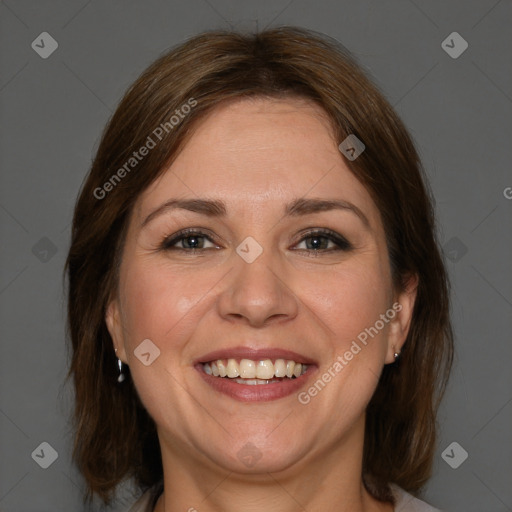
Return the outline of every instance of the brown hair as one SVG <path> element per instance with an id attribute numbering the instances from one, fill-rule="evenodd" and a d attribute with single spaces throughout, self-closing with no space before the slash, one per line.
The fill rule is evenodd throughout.
<path id="1" fill-rule="evenodd" d="M 374 199 L 383 219 L 395 287 L 401 290 L 408 275 L 417 274 L 419 281 L 411 328 L 398 363 L 385 366 L 376 391 L 368 407 L 363 460 L 363 480 L 370 493 L 379 500 L 393 502 L 388 483 L 393 482 L 410 492 L 418 492 L 430 476 L 436 437 L 436 412 L 447 381 L 453 355 L 453 339 L 449 315 L 448 279 L 436 240 L 432 202 L 413 142 L 395 112 L 342 46 L 325 36 L 304 29 L 283 27 L 251 35 L 216 31 L 194 37 L 154 62 L 128 90 L 104 131 L 99 148 L 76 205 L 72 230 L 72 241 L 66 265 L 69 281 L 68 326 L 73 352 L 68 378 L 73 375 L 76 397 L 74 416 L 75 439 L 73 457 L 87 484 L 86 500 L 96 494 L 110 504 L 118 484 L 130 476 L 142 491 L 162 480 L 162 461 L 154 423 L 145 410 L 129 377 L 122 385 L 117 384 L 116 359 L 104 319 L 107 304 L 116 292 L 119 266 L 129 215 L 137 198 L 173 160 L 192 132 L 195 122 L 226 100 L 260 96 L 277 98 L 299 96 L 316 102 L 327 114 L 339 143 L 352 133 L 365 143 L 366 149 L 356 160 L 345 162 Z M 147 144 L 150 136 L 155 140 L 158 126 L 163 138 L 141 159 L 126 166 L 135 151 Z M 185 104 L 193 105 L 175 126 L 170 120 Z"/>

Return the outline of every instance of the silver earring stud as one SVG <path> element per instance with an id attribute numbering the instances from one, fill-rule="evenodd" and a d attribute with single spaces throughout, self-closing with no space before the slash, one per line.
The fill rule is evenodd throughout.
<path id="1" fill-rule="evenodd" d="M 120 383 L 124 381 L 125 380 L 125 376 L 122 370 L 122 366 L 123 364 L 122 362 L 118 357 L 117 362 L 118 360 L 119 375 L 117 379 L 117 382 Z M 115 351 L 116 355 L 118 350 L 116 347 Z"/>
<path id="2" fill-rule="evenodd" d="M 123 364 L 121 360 L 119 359 L 118 358 L 119 375 L 117 379 L 118 383 L 120 383 L 124 381 L 125 380 L 125 376 L 123 372 L 122 371 L 122 366 Z"/>
<path id="3" fill-rule="evenodd" d="M 400 354 L 400 352 L 395 352 L 394 355 L 395 360 L 397 360 Z"/>

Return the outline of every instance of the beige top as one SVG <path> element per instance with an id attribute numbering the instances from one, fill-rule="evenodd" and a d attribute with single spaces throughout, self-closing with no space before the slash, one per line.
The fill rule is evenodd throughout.
<path id="1" fill-rule="evenodd" d="M 442 512 L 421 501 L 414 497 L 399 487 L 394 485 L 391 486 L 391 487 L 396 499 L 395 512 Z M 151 505 L 153 494 L 153 489 L 150 489 L 140 497 L 136 503 L 130 508 L 128 512 L 153 512 Z"/>

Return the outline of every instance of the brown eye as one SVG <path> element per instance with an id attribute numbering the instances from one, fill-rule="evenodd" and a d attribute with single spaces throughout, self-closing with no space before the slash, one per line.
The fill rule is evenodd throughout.
<path id="1" fill-rule="evenodd" d="M 353 248 L 348 241 L 343 237 L 329 230 L 324 231 L 319 231 L 311 232 L 302 238 L 298 245 L 305 243 L 305 247 L 299 248 L 297 249 L 315 252 L 326 252 L 342 250 L 347 251 Z"/>
<path id="2" fill-rule="evenodd" d="M 200 231 L 186 230 L 166 238 L 160 247 L 165 250 L 171 250 L 194 251 L 200 249 L 204 249 L 217 248 L 218 246 L 212 242 L 212 240 L 207 235 Z"/>

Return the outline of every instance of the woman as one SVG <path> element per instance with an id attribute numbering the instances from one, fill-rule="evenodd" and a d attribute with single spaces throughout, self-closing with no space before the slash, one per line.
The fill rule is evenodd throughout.
<path id="1" fill-rule="evenodd" d="M 416 151 L 400 119 L 343 48 L 325 37 L 298 28 L 277 28 L 253 36 L 214 31 L 197 36 L 156 61 L 129 89 L 107 127 L 77 203 L 67 267 L 69 280 L 69 327 L 73 348 L 71 369 L 76 391 L 74 458 L 87 483 L 87 500 L 97 494 L 108 505 L 118 484 L 130 476 L 142 495 L 131 511 L 330 510 L 357 512 L 435 510 L 412 496 L 419 493 L 430 475 L 436 440 L 435 415 L 451 365 L 452 347 L 447 276 L 436 241 L 433 211 Z"/>

